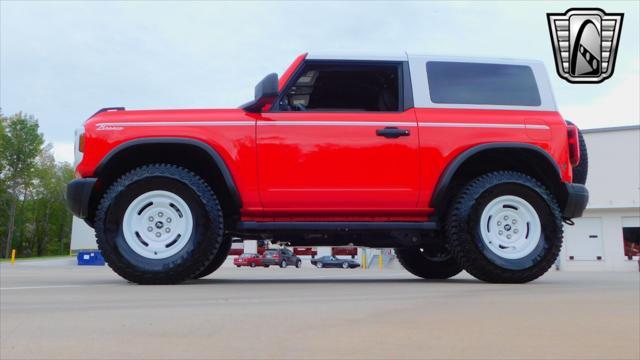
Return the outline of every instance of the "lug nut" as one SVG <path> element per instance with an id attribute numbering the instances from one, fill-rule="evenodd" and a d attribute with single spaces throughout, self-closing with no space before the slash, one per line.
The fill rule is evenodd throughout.
<path id="1" fill-rule="evenodd" d="M 513 232 L 517 234 L 519 231 L 518 229 L 514 229 Z"/>
<path id="2" fill-rule="evenodd" d="M 153 222 L 154 220 L 154 219 L 151 215 L 148 219 L 149 222 Z"/>
<path id="3" fill-rule="evenodd" d="M 503 218 L 505 221 L 509 219 L 509 218 L 506 214 Z"/>
<path id="4" fill-rule="evenodd" d="M 514 218 L 512 221 L 512 224 L 516 224 L 517 222 L 516 218 L 515 220 Z"/>
<path id="5" fill-rule="evenodd" d="M 164 213 L 163 215 L 163 212 L 159 212 L 158 215 L 158 217 L 163 217 Z"/>
<path id="6" fill-rule="evenodd" d="M 172 220 L 169 216 L 167 219 L 166 217 L 166 222 L 169 223 L 171 223 Z"/>
<path id="7" fill-rule="evenodd" d="M 497 233 L 499 233 L 499 235 L 503 235 L 503 231 L 501 230 Z"/>
<path id="8" fill-rule="evenodd" d="M 160 232 L 156 232 L 156 237 L 161 237 L 161 233 Z"/>
<path id="9" fill-rule="evenodd" d="M 171 230 L 168 226 L 165 230 L 166 233 L 170 233 L 171 231 Z"/>
<path id="10" fill-rule="evenodd" d="M 497 223 L 498 226 L 501 226 L 502 224 L 501 220 L 500 222 L 499 220 Z"/>
<path id="11" fill-rule="evenodd" d="M 154 231 L 152 230 L 154 229 L 150 226 L 146 229 L 150 232 Z"/>
<path id="12" fill-rule="evenodd" d="M 506 239 L 511 239 L 511 235 L 509 234 L 508 233 L 506 237 L 508 238 Z"/>

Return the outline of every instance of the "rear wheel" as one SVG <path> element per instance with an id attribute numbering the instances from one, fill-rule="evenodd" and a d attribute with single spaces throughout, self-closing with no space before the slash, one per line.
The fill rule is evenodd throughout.
<path id="1" fill-rule="evenodd" d="M 486 174 L 476 179 L 466 186 L 451 206 L 446 225 L 448 237 L 453 254 L 466 271 L 480 280 L 497 283 L 522 283 L 534 280 L 546 272 L 552 265 L 558 256 L 562 243 L 563 231 L 560 210 L 552 194 L 536 180 L 521 173 L 505 171 Z"/>
<path id="2" fill-rule="evenodd" d="M 282 260 L 280 264 L 280 268 L 285 268 L 287 267 L 287 263 L 286 260 Z"/>
<path id="3" fill-rule="evenodd" d="M 191 279 L 197 279 L 205 277 L 209 275 L 218 269 L 224 262 L 227 259 L 229 251 L 232 245 L 232 242 L 230 238 L 224 240 L 222 244 L 216 253 L 216 254 L 209 264 L 205 268 Z"/>
<path id="4" fill-rule="evenodd" d="M 96 213 L 95 226 L 98 246 L 110 267 L 123 278 L 139 284 L 169 284 L 178 283 L 193 277 L 200 273 L 216 254 L 222 242 L 223 222 L 221 209 L 215 194 L 201 178 L 186 169 L 166 164 L 154 164 L 140 167 L 127 173 L 111 185 L 101 200 Z"/>
<path id="5" fill-rule="evenodd" d="M 250 262 L 250 267 L 255 268 L 256 266 L 256 264 L 252 262 L 251 264 Z"/>
<path id="6" fill-rule="evenodd" d="M 297 260 L 296 263 L 296 268 L 301 268 L 302 264 L 301 260 Z"/>
<path id="7" fill-rule="evenodd" d="M 347 262 L 343 262 L 342 264 L 342 268 L 345 269 L 349 268 L 349 264 Z"/>
<path id="8" fill-rule="evenodd" d="M 440 244 L 422 248 L 399 248 L 394 250 L 401 265 L 412 274 L 425 279 L 447 279 L 456 275 L 462 271 L 462 267 L 460 266 L 447 248 L 444 242 Z"/>
<path id="9" fill-rule="evenodd" d="M 324 265 L 320 262 L 319 262 L 315 265 L 319 268 L 322 268 L 323 266 Z"/>

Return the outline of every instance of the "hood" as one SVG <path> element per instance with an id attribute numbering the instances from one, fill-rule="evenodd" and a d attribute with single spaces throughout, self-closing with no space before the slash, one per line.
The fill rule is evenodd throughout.
<path id="1" fill-rule="evenodd" d="M 116 123 L 149 123 L 149 125 L 160 122 L 183 122 L 187 123 L 194 122 L 208 122 L 217 121 L 222 122 L 227 121 L 254 120 L 243 109 L 192 109 L 170 110 L 126 110 L 123 108 L 106 108 L 99 111 L 86 121 L 84 125 L 101 125 L 105 126 Z"/>

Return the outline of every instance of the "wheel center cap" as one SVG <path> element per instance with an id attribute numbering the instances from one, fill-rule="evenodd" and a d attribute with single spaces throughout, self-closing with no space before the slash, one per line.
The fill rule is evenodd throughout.
<path id="1" fill-rule="evenodd" d="M 507 223 L 504 227 L 504 228 L 506 231 L 510 231 L 511 230 L 511 226 L 508 224 Z"/>
<path id="2" fill-rule="evenodd" d="M 158 229 L 162 229 L 164 225 L 163 222 L 159 221 L 158 220 L 155 224 L 155 227 Z"/>

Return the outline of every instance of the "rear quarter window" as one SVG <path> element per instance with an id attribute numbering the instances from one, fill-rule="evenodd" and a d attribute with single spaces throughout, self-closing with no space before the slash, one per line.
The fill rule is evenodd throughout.
<path id="1" fill-rule="evenodd" d="M 497 64 L 439 61 L 428 61 L 426 65 L 428 84 L 431 102 L 441 104 L 464 104 L 487 105 L 522 106 L 541 106 L 541 100 L 535 77 L 530 66 L 522 65 Z"/>

